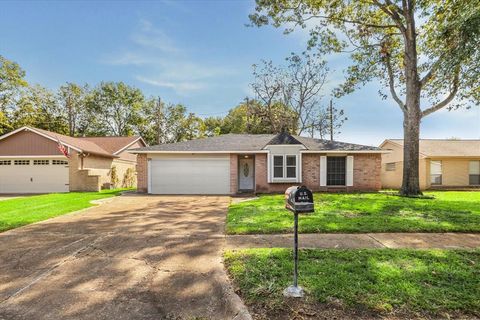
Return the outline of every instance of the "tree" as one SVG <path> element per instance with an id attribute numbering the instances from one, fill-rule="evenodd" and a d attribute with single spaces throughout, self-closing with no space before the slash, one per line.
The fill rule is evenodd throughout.
<path id="1" fill-rule="evenodd" d="M 10 120 L 13 128 L 16 128 L 24 126 L 30 126 L 63 134 L 67 133 L 68 126 L 60 111 L 60 108 L 54 94 L 49 90 L 38 85 L 31 86 L 22 92 L 16 103 L 15 109 L 11 113 Z"/>
<path id="2" fill-rule="evenodd" d="M 87 97 L 89 93 L 88 85 L 81 86 L 73 83 L 67 83 L 58 89 L 58 98 L 62 113 L 68 124 L 68 134 L 71 136 L 75 136 L 79 134 L 85 134 L 91 121 L 92 121 L 93 116 L 87 107 Z"/>
<path id="3" fill-rule="evenodd" d="M 332 141 L 334 140 L 334 136 L 340 134 L 340 130 L 344 123 L 348 120 L 343 109 L 338 109 L 334 107 L 332 100 L 331 99 L 328 107 L 324 107 L 318 110 L 318 112 L 312 119 L 308 126 L 312 139 L 317 131 L 321 139 L 326 139 L 327 137 Z"/>
<path id="4" fill-rule="evenodd" d="M 87 100 L 87 106 L 90 112 L 94 113 L 96 121 L 92 123 L 89 132 L 96 135 L 128 136 L 134 134 L 139 121 L 139 114 L 141 109 L 144 104 L 144 95 L 139 89 L 131 87 L 121 82 L 103 82 L 93 90 Z"/>
<path id="5" fill-rule="evenodd" d="M 13 129 L 10 119 L 9 120 L 10 113 L 15 107 L 16 102 L 18 99 L 20 94 L 29 84 L 24 80 L 25 72 L 17 63 L 11 61 L 0 55 L 0 135 L 5 133 Z"/>
<path id="6" fill-rule="evenodd" d="M 254 25 L 260 26 L 270 23 L 277 27 L 288 25 L 286 32 L 292 31 L 291 26 L 306 27 L 307 21 L 317 21 L 316 25 L 310 32 L 309 48 L 317 47 L 323 53 L 335 53 L 348 52 L 353 63 L 347 70 L 347 77 L 337 94 L 350 93 L 361 85 L 376 78 L 389 90 L 389 94 L 399 107 L 403 114 L 404 142 L 404 160 L 403 181 L 400 193 L 409 196 L 422 194 L 419 187 L 419 141 L 420 123 L 423 118 L 443 108 L 447 107 L 451 109 L 469 105 L 480 100 L 480 78 L 478 74 L 480 66 L 480 7 L 476 1 L 466 0 L 337 0 L 327 1 L 293 0 L 256 0 L 256 12 L 249 16 Z"/>

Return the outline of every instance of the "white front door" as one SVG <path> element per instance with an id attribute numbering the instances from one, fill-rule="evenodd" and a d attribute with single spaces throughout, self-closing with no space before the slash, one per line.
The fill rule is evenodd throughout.
<path id="1" fill-rule="evenodd" d="M 239 163 L 239 170 L 238 174 L 239 178 L 239 190 L 254 190 L 254 159 L 250 157 L 251 158 L 240 158 Z"/>

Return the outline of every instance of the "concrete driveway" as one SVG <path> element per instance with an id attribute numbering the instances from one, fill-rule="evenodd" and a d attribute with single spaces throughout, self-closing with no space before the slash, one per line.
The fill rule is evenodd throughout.
<path id="1" fill-rule="evenodd" d="M 229 197 L 183 197 L 141 196 L 132 194 L 117 197 L 102 205 L 76 214 L 67 215 L 0 234 L 0 319 L 190 319 L 195 318 L 218 319 L 244 319 L 249 317 L 240 300 L 229 285 L 221 259 L 221 252 L 225 242 L 224 231 L 225 215 L 229 201 Z"/>

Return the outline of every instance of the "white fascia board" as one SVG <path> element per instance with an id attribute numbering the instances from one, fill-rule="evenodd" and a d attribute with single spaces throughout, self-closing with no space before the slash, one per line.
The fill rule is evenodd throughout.
<path id="1" fill-rule="evenodd" d="M 268 150 L 243 151 L 162 151 L 143 150 L 139 151 L 133 150 L 128 150 L 129 153 L 138 154 L 247 154 L 264 153 L 268 153 Z"/>
<path id="2" fill-rule="evenodd" d="M 12 155 L 10 156 L 0 156 L 1 159 L 11 159 L 28 158 L 65 158 L 66 160 L 66 157 L 62 155 Z"/>
<path id="3" fill-rule="evenodd" d="M 143 142 L 146 147 L 147 145 L 144 140 L 140 137 L 139 137 L 127 145 L 123 147 L 119 150 L 113 153 L 113 155 L 117 155 L 117 154 L 122 152 L 135 143 L 139 141 L 139 140 Z"/>
<path id="4" fill-rule="evenodd" d="M 379 154 L 387 153 L 391 153 L 391 150 L 369 150 L 361 151 L 357 150 L 353 151 L 345 150 L 303 150 L 305 151 L 300 151 L 300 153 L 317 154 L 339 154 L 337 153 L 344 154 L 363 154 L 376 153 L 374 154 L 381 153 Z"/>

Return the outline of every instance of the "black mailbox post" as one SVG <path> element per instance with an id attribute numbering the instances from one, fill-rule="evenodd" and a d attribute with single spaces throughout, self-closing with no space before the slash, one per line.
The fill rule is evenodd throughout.
<path id="1" fill-rule="evenodd" d="M 303 297 L 304 293 L 302 288 L 298 286 L 298 214 L 305 214 L 314 212 L 313 194 L 309 189 L 304 186 L 299 187 L 297 186 L 288 188 L 285 192 L 286 209 L 292 211 L 294 215 L 294 268 L 293 285 L 285 289 L 283 293 L 288 297 Z"/>

